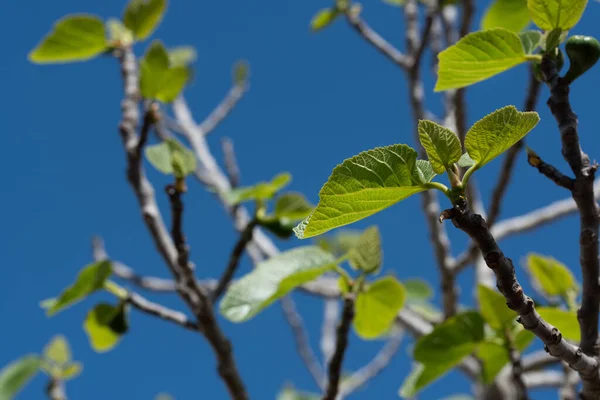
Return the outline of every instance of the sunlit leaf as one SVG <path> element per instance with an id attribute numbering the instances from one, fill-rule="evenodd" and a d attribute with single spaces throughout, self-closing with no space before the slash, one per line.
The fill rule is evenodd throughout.
<path id="1" fill-rule="evenodd" d="M 379 269 L 381 265 L 383 256 L 382 252 L 380 232 L 376 225 L 366 229 L 361 236 L 354 247 L 349 251 L 349 263 L 354 268 L 369 273 L 376 273 Z"/>
<path id="2" fill-rule="evenodd" d="M 536 309 L 542 318 L 552 325 L 559 329 L 565 339 L 575 342 L 579 342 L 581 339 L 578 319 L 577 318 L 577 311 L 567 311 L 559 308 L 551 307 L 536 307 Z"/>
<path id="3" fill-rule="evenodd" d="M 519 36 L 523 46 L 523 48 L 526 54 L 533 54 L 541 44 L 542 38 L 542 34 L 540 31 L 532 30 L 519 33 Z"/>
<path id="4" fill-rule="evenodd" d="M 423 147 L 426 151 L 431 164 L 435 173 L 440 174 L 445 173 L 447 168 L 450 168 L 452 164 L 458 161 L 462 155 L 462 147 L 456 134 L 450 130 L 434 122 L 425 120 L 421 120 L 418 124 L 418 128 L 420 141 Z"/>
<path id="5" fill-rule="evenodd" d="M 197 164 L 195 154 L 189 149 L 173 138 L 169 138 L 159 144 L 146 147 L 145 152 L 147 159 L 156 169 L 166 174 L 173 174 L 177 176 L 179 174 L 187 175 L 193 173 L 196 169 Z"/>
<path id="6" fill-rule="evenodd" d="M 21 390 L 36 374 L 40 366 L 40 358 L 35 355 L 28 355 L 12 362 L 0 370 L 0 400 L 12 400 Z"/>
<path id="7" fill-rule="evenodd" d="M 583 13 L 587 4 L 587 0 L 527 0 L 527 5 L 534 23 L 540 28 L 549 31 L 555 28 L 560 28 L 563 30 L 569 30 L 577 24 Z"/>
<path id="8" fill-rule="evenodd" d="M 160 23 L 166 10 L 167 4 L 167 0 L 130 0 L 125 9 L 123 15 L 123 19 L 125 26 L 133 32 L 136 38 L 136 39 L 143 40 L 150 36 Z"/>
<path id="9" fill-rule="evenodd" d="M 115 306 L 104 303 L 100 303 L 93 308 L 88 314 L 84 323 L 84 329 L 87 334 L 93 349 L 98 352 L 105 352 L 112 349 L 118 343 L 121 338 L 128 330 L 128 324 L 126 312 L 126 307 L 123 305 Z"/>
<path id="10" fill-rule="evenodd" d="M 527 256 L 527 268 L 534 281 L 534 287 L 545 296 L 551 298 L 556 296 L 560 296 L 566 299 L 579 291 L 579 286 L 569 268 L 555 259 L 537 254 L 532 253 Z"/>
<path id="11" fill-rule="evenodd" d="M 531 19 L 527 5 L 527 0 L 495 0 L 486 10 L 481 23 L 481 29 L 504 28 L 511 31 L 518 32 L 524 29 L 529 23 Z"/>
<path id="12" fill-rule="evenodd" d="M 329 26 L 340 14 L 339 10 L 336 8 L 325 8 L 318 11 L 316 15 L 311 19 L 310 26 L 311 30 L 314 32 L 321 30 Z"/>
<path id="13" fill-rule="evenodd" d="M 477 289 L 479 302 L 482 314 L 486 322 L 494 329 L 503 329 L 512 324 L 518 316 L 516 312 L 510 309 L 506 304 L 506 300 L 502 294 L 482 284 L 479 284 Z"/>
<path id="14" fill-rule="evenodd" d="M 398 313 L 403 306 L 406 297 L 404 288 L 401 283 L 393 277 L 389 276 L 375 281 L 367 286 L 367 290 L 358 294 L 355 305 L 355 316 L 353 322 L 354 329 L 359 336 L 364 339 L 375 339 L 387 331 L 395 319 Z"/>
<path id="15" fill-rule="evenodd" d="M 250 200 L 266 200 L 271 198 L 279 191 L 288 185 L 291 180 L 291 175 L 288 173 L 281 173 L 276 176 L 269 182 L 260 182 L 253 186 L 236 188 L 224 194 L 224 196 L 227 202 L 233 205 Z"/>
<path id="16" fill-rule="evenodd" d="M 188 66 L 196 61 L 197 57 L 197 52 L 195 48 L 191 46 L 178 46 L 168 50 L 169 61 L 170 67 L 184 67 Z"/>

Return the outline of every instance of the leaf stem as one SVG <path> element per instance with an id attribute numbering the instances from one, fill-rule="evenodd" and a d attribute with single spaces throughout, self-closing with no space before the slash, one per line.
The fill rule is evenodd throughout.
<path id="1" fill-rule="evenodd" d="M 424 185 L 422 186 L 428 189 L 436 189 L 441 191 L 447 196 L 449 196 L 450 189 L 445 185 L 441 183 L 437 182 L 430 182 L 423 184 Z"/>
<path id="2" fill-rule="evenodd" d="M 118 298 L 122 300 L 123 300 L 127 299 L 128 295 L 128 293 L 126 289 L 114 282 L 109 280 L 108 280 L 104 282 L 104 289 Z"/>

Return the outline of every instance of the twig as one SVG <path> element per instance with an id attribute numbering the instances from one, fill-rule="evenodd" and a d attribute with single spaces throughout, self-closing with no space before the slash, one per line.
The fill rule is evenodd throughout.
<path id="1" fill-rule="evenodd" d="M 67 400 L 66 392 L 64 383 L 61 379 L 51 378 L 46 386 L 46 393 L 49 399 L 50 400 Z"/>
<path id="2" fill-rule="evenodd" d="M 524 372 L 539 370 L 559 363 L 559 360 L 553 357 L 543 350 L 539 350 L 522 356 L 521 361 L 522 366 Z"/>
<path id="3" fill-rule="evenodd" d="M 515 346 L 514 341 L 512 334 L 509 329 L 505 329 L 505 345 L 511 364 L 511 376 L 516 389 L 517 399 L 522 400 L 528 400 L 527 390 L 526 386 L 523 380 L 523 368 L 521 362 L 521 356 Z"/>
<path id="4" fill-rule="evenodd" d="M 224 155 L 225 169 L 226 169 L 230 184 L 232 188 L 239 186 L 240 182 L 240 171 L 237 162 L 234 149 L 232 140 L 225 137 L 221 139 L 222 148 Z"/>
<path id="5" fill-rule="evenodd" d="M 584 383 L 584 390 L 582 394 L 585 399 L 597 398 L 589 396 L 595 391 L 590 390 L 598 379 L 598 360 L 583 353 L 580 348 L 571 344 L 564 340 L 560 331 L 542 319 L 535 309 L 533 300 L 524 294 L 523 289 L 517 280 L 514 267 L 511 260 L 505 257 L 488 228 L 484 219 L 467 208 L 466 203 L 462 200 L 455 204 L 453 209 L 445 210 L 442 214 L 443 219 L 451 219 L 455 226 L 469 235 L 481 252 L 487 265 L 495 274 L 499 291 L 507 299 L 507 306 L 519 315 L 518 321 L 527 329 L 541 339 L 550 354 L 568 363 L 574 370 L 578 371 Z"/>
<path id="6" fill-rule="evenodd" d="M 528 163 L 539 171 L 543 175 L 551 180 L 559 186 L 571 191 L 574 189 L 575 180 L 565 175 L 561 172 L 555 167 L 545 162 L 532 150 L 528 148 L 527 153 Z"/>
<path id="7" fill-rule="evenodd" d="M 248 89 L 248 85 L 245 83 L 236 83 L 229 91 L 221 102 L 206 118 L 199 126 L 204 135 L 207 135 L 213 131 L 230 113 L 238 103 Z"/>
<path id="8" fill-rule="evenodd" d="M 529 390 L 549 388 L 554 389 L 560 387 L 564 379 L 564 374 L 558 371 L 550 370 L 540 371 L 529 372 L 523 375 L 523 379 L 526 386 Z"/>
<path id="9" fill-rule="evenodd" d="M 351 324 L 354 317 L 354 299 L 351 294 L 344 297 L 344 305 L 342 313 L 342 317 L 337 329 L 336 338 L 336 348 L 329 364 L 328 373 L 328 378 L 327 387 L 321 400 L 335 400 L 338 394 L 341 377 L 343 361 L 348 344 L 348 336 Z"/>
<path id="10" fill-rule="evenodd" d="M 561 400 L 577 400 L 577 387 L 579 380 L 577 374 L 566 365 L 563 362 L 563 368 L 564 374 L 563 381 L 560 387 L 559 392 L 559 396 Z"/>
<path id="11" fill-rule="evenodd" d="M 296 343 L 296 347 L 297 351 L 318 387 L 323 391 L 326 378 L 322 367 L 312 349 L 309 342 L 305 328 L 304 328 L 302 319 L 297 311 L 294 303 L 289 296 L 281 298 L 281 304 L 284 315 L 290 326 Z"/>
<path id="12" fill-rule="evenodd" d="M 322 324 L 320 346 L 324 364 L 328 364 L 335 350 L 335 346 L 336 342 L 335 338 L 336 332 L 336 325 L 339 318 L 340 310 L 339 301 L 338 297 L 333 299 L 325 299 L 324 304 L 323 322 Z"/>
<path id="13" fill-rule="evenodd" d="M 254 229 L 258 222 L 253 218 L 246 226 L 235 245 L 230 255 L 230 258 L 227 266 L 222 275 L 216 288 L 212 294 L 211 299 L 213 303 L 221 296 L 231 281 L 239 265 L 241 257 L 247 245 L 251 242 Z"/>

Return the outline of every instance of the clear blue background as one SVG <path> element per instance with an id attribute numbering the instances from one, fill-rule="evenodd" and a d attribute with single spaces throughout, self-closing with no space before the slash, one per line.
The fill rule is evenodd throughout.
<path id="1" fill-rule="evenodd" d="M 0 366 L 28 352 L 38 352 L 53 335 L 63 332 L 69 339 L 76 359 L 85 363 L 83 375 L 68 384 L 70 399 L 150 399 L 163 390 L 179 399 L 226 399 L 226 390 L 216 374 L 212 352 L 200 336 L 133 311 L 130 332 L 115 350 L 100 355 L 91 350 L 81 324 L 90 306 L 107 296 L 98 295 L 48 320 L 37 303 L 60 292 L 91 259 L 90 240 L 95 233 L 104 237 L 109 254 L 147 275 L 168 276 L 141 221 L 138 207 L 124 176 L 124 157 L 117 129 L 122 89 L 117 62 L 109 58 L 62 66 L 38 66 L 30 64 L 25 57 L 58 18 L 73 12 L 91 12 L 106 18 L 120 15 L 124 1 L 5 1 L 0 19 L 4 56 L 0 65 L 2 125 L 2 172 L 0 264 Z M 308 24 L 315 11 L 330 4 L 326 1 L 284 1 L 280 0 L 211 2 L 174 0 L 155 36 L 170 46 L 189 44 L 198 47 L 197 77 L 185 93 L 198 121 L 208 114 L 229 88 L 232 64 L 239 58 L 248 58 L 252 69 L 251 90 L 230 117 L 208 138 L 214 152 L 220 156 L 220 136 L 234 138 L 244 185 L 267 179 L 285 169 L 295 176 L 290 189 L 304 192 L 315 203 L 319 188 L 337 163 L 361 150 L 394 143 L 414 144 L 405 78 L 398 69 L 359 38 L 342 19 L 320 34 L 309 33 Z M 285 323 L 279 306 L 275 304 L 250 322 L 240 325 L 219 321 L 233 342 L 238 366 L 253 399 L 272 399 L 287 381 L 306 391 L 316 389 L 296 352 L 289 326 Z M 402 278 L 423 277 L 437 287 L 439 282 L 417 196 L 354 227 L 380 224 L 385 250 L 385 270 Z M 236 236 L 226 213 L 213 197 L 194 181 L 187 197 L 186 227 L 199 277 L 215 277 L 223 269 Z M 532 234 L 522 235 L 502 242 L 503 250 L 518 264 L 518 275 L 526 281 L 521 259 L 530 251 L 551 254 L 569 265 L 579 277 L 577 219 L 573 216 Z M 469 123 L 508 103 L 522 107 L 526 86 L 526 69 L 522 66 L 469 89 Z M 503 217 L 518 215 L 567 195 L 527 165 L 521 153 L 516 175 L 503 208 Z M 573 108 L 579 116 L 583 146 L 593 158 L 600 154 L 600 144 L 596 139 L 600 69 L 596 68 L 573 85 Z M 410 339 L 387 369 L 354 399 L 395 399 L 397 390 L 410 369 Z M 560 140 L 555 122 L 544 104 L 548 89 L 544 89 L 539 110 L 543 120 L 528 138 L 528 145 L 566 172 L 560 153 Z M 364 3 L 364 17 L 385 37 L 404 49 L 402 11 L 376 0 Z M 317 347 L 322 317 L 322 302 L 297 293 L 295 297 L 309 330 L 312 343 Z M 353 335 L 344 367 L 348 372 L 366 364 L 383 342 L 362 342 Z M 455 371 L 424 392 L 422 399 L 434 399 L 469 389 L 467 379 Z M 583 19 L 573 33 L 599 34 L 600 3 L 591 2 Z M 487 200 L 501 163 L 499 159 L 475 175 Z M 438 114 L 442 109 L 440 96 L 432 94 L 433 76 L 425 71 L 427 105 Z M 45 378 L 39 375 L 18 399 L 41 399 Z M 461 274 L 461 302 L 472 305 L 472 271 Z M 164 177 L 148 168 L 165 214 Z M 456 255 L 465 247 L 465 236 L 447 224 Z M 177 296 L 163 295 L 155 298 L 171 307 L 184 308 Z M 245 257 L 239 272 L 246 273 L 252 267 Z M 485 4 L 477 4 L 476 29 Z M 294 239 L 280 245 L 284 248 L 301 244 Z M 135 46 L 139 55 L 148 43 Z"/>

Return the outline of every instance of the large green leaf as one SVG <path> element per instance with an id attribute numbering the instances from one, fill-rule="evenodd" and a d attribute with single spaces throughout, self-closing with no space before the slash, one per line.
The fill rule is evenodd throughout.
<path id="1" fill-rule="evenodd" d="M 439 54 L 439 71 L 435 91 L 441 91 L 465 87 L 489 78 L 497 74 L 507 70 L 527 60 L 520 38 L 516 33 L 502 28 L 488 30 L 471 33 L 464 37 L 454 45 L 447 48 Z"/>
<path id="2" fill-rule="evenodd" d="M 118 343 L 121 338 L 128 330 L 128 324 L 126 308 L 124 304 L 116 306 L 104 303 L 100 303 L 90 310 L 84 323 L 84 329 L 88 336 L 91 345 L 94 350 L 98 352 L 104 352 L 110 350 Z"/>
<path id="3" fill-rule="evenodd" d="M 548 257 L 532 253 L 527 256 L 527 268 L 534 281 L 534 287 L 548 297 L 560 296 L 566 298 L 575 294 L 579 291 L 579 286 L 569 268 L 552 257 Z"/>
<path id="4" fill-rule="evenodd" d="M 422 389 L 429 384 L 440 378 L 451 370 L 455 365 L 447 365 L 441 362 L 439 363 L 425 364 L 417 363 L 414 365 L 410 374 L 405 380 L 399 390 L 399 396 L 405 398 L 412 398 Z"/>
<path id="5" fill-rule="evenodd" d="M 382 256 L 381 239 L 378 227 L 376 226 L 371 226 L 365 230 L 354 247 L 349 251 L 349 264 L 355 269 L 361 270 L 368 273 L 374 273 L 378 271 L 382 262 Z"/>
<path id="6" fill-rule="evenodd" d="M 51 316 L 80 301 L 92 293 L 103 288 L 104 282 L 108 279 L 112 272 L 111 262 L 107 261 L 101 261 L 84 267 L 78 275 L 76 280 L 70 287 L 66 289 L 56 298 L 48 301 L 44 304 L 47 311 L 47 315 Z"/>
<path id="7" fill-rule="evenodd" d="M 260 182 L 253 186 L 236 188 L 224 194 L 225 199 L 232 205 L 251 200 L 267 200 L 272 198 L 279 191 L 288 185 L 291 180 L 291 175 L 286 172 L 285 173 L 281 173 L 276 176 L 269 182 Z"/>
<path id="8" fill-rule="evenodd" d="M 30 52 L 28 57 L 31 62 L 43 64 L 44 63 L 61 63 L 88 60 L 100 54 L 106 50 L 108 45 L 105 35 L 105 29 L 102 20 L 96 16 L 88 15 L 70 15 L 56 22 L 51 32 Z"/>
<path id="9" fill-rule="evenodd" d="M 531 19 L 527 5 L 527 0 L 495 0 L 487 9 L 481 23 L 481 29 L 504 28 L 511 31 L 518 32 L 524 29 L 529 23 Z"/>
<path id="10" fill-rule="evenodd" d="M 374 339 L 387 332 L 403 305 L 406 297 L 404 287 L 393 277 L 389 276 L 380 279 L 368 285 L 365 291 L 358 294 L 355 305 L 355 316 L 353 322 L 354 328 L 359 337 L 365 339 Z"/>
<path id="11" fill-rule="evenodd" d="M 147 99 L 156 99 L 166 103 L 172 102 L 182 91 L 189 78 L 190 70 L 184 66 L 176 66 L 170 65 L 170 59 L 169 54 L 161 41 L 155 40 L 150 45 L 140 63 L 140 90 L 143 97 Z"/>
<path id="12" fill-rule="evenodd" d="M 484 285 L 480 284 L 478 286 L 478 298 L 482 314 L 486 322 L 494 329 L 503 329 L 511 325 L 517 318 L 518 314 L 507 306 L 505 297 L 498 292 Z"/>
<path id="13" fill-rule="evenodd" d="M 578 320 L 576 311 L 567 311 L 559 308 L 551 307 L 537 307 L 536 309 L 542 318 L 552 325 L 559 329 L 565 339 L 575 342 L 579 342 L 581 339 Z"/>
<path id="14" fill-rule="evenodd" d="M 316 246 L 308 246 L 293 249 L 279 254 L 257 265 L 254 270 L 237 281 L 230 286 L 220 304 L 220 312 L 229 320 L 235 322 L 245 321 L 253 317 L 263 309 L 298 286 L 317 278 L 324 273 L 333 269 L 336 265 L 334 255 Z"/>
<path id="15" fill-rule="evenodd" d="M 476 163 L 476 167 L 479 168 L 488 163 L 518 142 L 537 125 L 540 119 L 536 112 L 520 112 L 513 106 L 506 106 L 486 116 L 474 124 L 467 133 L 465 140 L 465 147 L 469 155 Z"/>
<path id="16" fill-rule="evenodd" d="M 435 173 L 440 174 L 445 173 L 447 168 L 450 168 L 452 164 L 458 161 L 462 155 L 462 147 L 458 138 L 454 132 L 434 122 L 425 120 L 419 120 L 418 127 L 420 141 L 427 153 L 430 162 Z"/>
<path id="17" fill-rule="evenodd" d="M 173 174 L 177 176 L 184 176 L 193 173 L 196 169 L 196 158 L 194 153 L 174 138 L 169 138 L 159 144 L 146 147 L 145 152 L 148 161 L 158 170 L 166 174 Z"/>
<path id="18" fill-rule="evenodd" d="M 11 400 L 27 383 L 39 370 L 41 359 L 36 355 L 28 355 L 12 362 L 0 370 L 0 400 Z"/>
<path id="19" fill-rule="evenodd" d="M 563 30 L 569 30 L 577 24 L 583 13 L 587 4 L 587 0 L 527 0 L 527 4 L 532 18 L 535 24 L 542 29 L 550 31 L 555 28 L 559 28 Z"/>
<path id="20" fill-rule="evenodd" d="M 298 238 L 306 238 L 316 236 L 335 228 L 349 224 L 374 214 L 412 195 L 427 189 L 423 176 L 417 167 L 417 152 L 405 144 L 400 144 L 377 148 L 362 152 L 355 156 L 346 160 L 335 168 L 328 180 L 319 192 L 320 201 L 311 215 L 296 227 L 295 231 Z"/>
<path id="21" fill-rule="evenodd" d="M 123 15 L 123 20 L 126 27 L 134 33 L 136 39 L 143 40 L 150 36 L 159 24 L 162 19 L 167 6 L 167 0 L 130 0 L 125 9 Z"/>
<path id="22" fill-rule="evenodd" d="M 478 312 L 472 311 L 466 311 L 450 318 L 434 328 L 432 332 L 418 339 L 413 354 L 415 360 L 425 364 L 440 363 L 451 367 L 457 364 L 466 356 L 472 353 L 475 349 L 478 343 L 484 339 L 484 321 L 482 317 Z"/>

